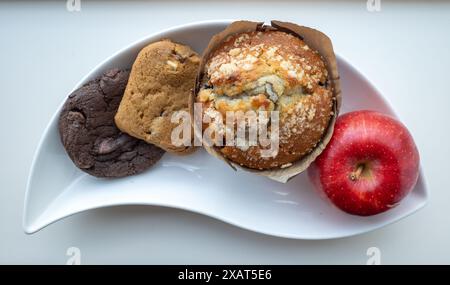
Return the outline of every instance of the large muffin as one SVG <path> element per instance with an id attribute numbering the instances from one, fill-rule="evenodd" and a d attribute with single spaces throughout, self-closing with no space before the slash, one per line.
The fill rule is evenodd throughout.
<path id="1" fill-rule="evenodd" d="M 261 156 L 261 151 L 266 148 L 260 145 L 247 147 L 229 146 L 215 146 L 224 157 L 244 167 L 261 170 L 287 167 L 311 152 L 320 141 L 325 133 L 333 113 L 333 94 L 326 66 L 322 57 L 317 51 L 313 50 L 299 37 L 278 30 L 265 30 L 240 33 L 230 36 L 211 53 L 205 64 L 201 81 L 201 88 L 197 94 L 196 101 L 202 103 L 204 112 L 219 111 L 224 117 L 227 111 L 279 111 L 279 149 L 276 155 L 267 157 Z"/>

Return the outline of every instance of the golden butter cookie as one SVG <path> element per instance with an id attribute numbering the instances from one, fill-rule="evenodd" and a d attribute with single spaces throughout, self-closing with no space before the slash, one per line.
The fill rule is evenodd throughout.
<path id="1" fill-rule="evenodd" d="M 200 60 L 199 56 L 188 46 L 175 43 L 169 40 L 163 40 L 148 45 L 140 51 L 133 65 L 125 93 L 115 116 L 115 123 L 121 131 L 155 145 L 171 153 L 180 154 L 191 153 L 195 148 L 191 146 L 174 146 L 171 141 L 171 132 L 178 125 L 171 122 L 171 117 L 174 112 L 181 110 L 189 111 L 188 106 L 189 96 L 194 86 Z"/>

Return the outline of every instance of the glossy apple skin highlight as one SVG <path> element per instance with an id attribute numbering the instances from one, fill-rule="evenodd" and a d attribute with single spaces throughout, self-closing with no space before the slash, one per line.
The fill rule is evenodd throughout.
<path id="1" fill-rule="evenodd" d="M 373 215 L 386 211 L 397 205 L 407 194 L 411 192 L 417 181 L 419 173 L 419 153 L 411 135 L 404 125 L 389 116 L 377 112 L 364 110 L 344 114 L 337 119 L 333 136 L 326 148 L 309 169 L 309 174 L 315 185 L 322 190 L 332 203 L 342 210 L 351 214 L 364 216 Z"/>

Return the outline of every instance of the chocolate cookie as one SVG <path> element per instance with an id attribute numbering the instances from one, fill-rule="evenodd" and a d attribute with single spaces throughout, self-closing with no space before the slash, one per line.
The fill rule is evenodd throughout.
<path id="1" fill-rule="evenodd" d="M 121 177 L 140 173 L 154 164 L 162 157 L 164 150 L 123 133 L 117 128 L 114 122 L 114 117 L 118 108 L 128 81 L 129 71 L 112 69 L 99 78 L 91 81 L 70 94 L 62 109 L 59 120 L 59 130 L 62 143 L 68 154 L 76 166 L 89 174 L 99 177 Z"/>
<path id="2" fill-rule="evenodd" d="M 134 137 L 144 140 L 174 154 L 187 154 L 193 152 L 194 148 L 188 145 L 173 145 L 171 136 L 173 129 L 178 125 L 171 122 L 172 115 L 178 111 L 188 111 L 189 96 L 194 86 L 200 60 L 198 56 L 190 47 L 167 40 L 151 43 L 140 51 L 133 65 L 129 81 L 115 118 L 118 128 Z"/>

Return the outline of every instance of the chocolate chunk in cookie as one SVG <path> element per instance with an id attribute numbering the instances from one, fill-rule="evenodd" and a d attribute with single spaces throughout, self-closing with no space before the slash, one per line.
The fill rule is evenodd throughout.
<path id="1" fill-rule="evenodd" d="M 90 174 L 99 177 L 122 177 L 139 173 L 147 169 L 157 162 L 162 157 L 164 150 L 123 133 L 117 128 L 114 122 L 114 117 L 118 108 L 129 78 L 129 71 L 112 69 L 99 78 L 92 80 L 70 94 L 62 109 L 59 120 L 59 130 L 62 143 L 69 156 L 77 167 Z"/>

